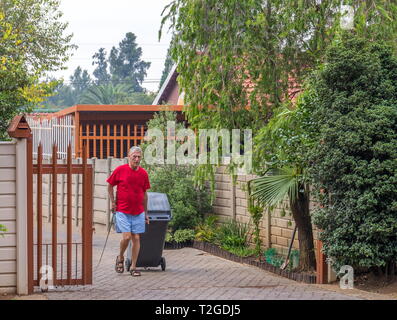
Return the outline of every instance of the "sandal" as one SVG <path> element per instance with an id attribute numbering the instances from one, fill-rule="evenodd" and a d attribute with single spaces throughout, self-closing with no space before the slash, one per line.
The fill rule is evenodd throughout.
<path id="1" fill-rule="evenodd" d="M 138 276 L 142 276 L 141 275 L 140 271 L 136 270 L 130 270 L 130 274 L 134 277 Z"/>
<path id="2" fill-rule="evenodd" d="M 120 260 L 118 255 L 116 258 L 116 260 L 115 269 L 117 273 L 123 273 L 124 271 L 124 259 Z"/>

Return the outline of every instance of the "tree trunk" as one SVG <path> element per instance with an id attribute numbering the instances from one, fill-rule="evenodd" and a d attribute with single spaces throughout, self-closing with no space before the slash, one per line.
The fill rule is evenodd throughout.
<path id="1" fill-rule="evenodd" d="M 298 197 L 293 201 L 290 200 L 290 206 L 292 213 L 293 218 L 297 226 L 298 232 L 299 247 L 300 253 L 299 269 L 303 271 L 314 271 L 316 268 L 316 263 L 315 256 L 313 235 L 312 226 L 309 208 L 310 197 L 308 188 L 303 185 L 299 185 L 299 190 L 304 190 L 304 192 L 298 192 Z"/>

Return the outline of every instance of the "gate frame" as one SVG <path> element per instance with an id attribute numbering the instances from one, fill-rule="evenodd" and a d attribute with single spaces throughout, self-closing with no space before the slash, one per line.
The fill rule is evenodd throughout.
<path id="1" fill-rule="evenodd" d="M 67 228 L 68 237 L 67 244 L 68 248 L 67 265 L 67 279 L 57 280 L 54 271 L 54 285 L 83 285 L 92 284 L 92 241 L 94 228 L 92 223 L 93 219 L 92 202 L 93 197 L 92 174 L 93 166 L 87 163 L 87 157 L 88 153 L 86 143 L 84 147 L 82 164 L 72 164 L 72 150 L 70 144 L 68 148 L 68 165 L 57 164 L 57 157 L 53 158 L 52 164 L 41 164 L 39 159 L 38 164 L 33 164 L 32 133 L 24 115 L 18 115 L 13 118 L 7 130 L 10 137 L 17 139 L 17 168 L 16 177 L 21 183 L 16 193 L 17 201 L 17 294 L 33 294 L 35 285 L 40 283 L 39 273 L 41 264 L 38 260 L 37 270 L 38 278 L 34 281 L 34 224 L 33 201 L 33 174 L 52 174 L 56 177 L 59 173 L 68 175 L 67 209 L 69 222 Z M 83 201 L 82 224 L 82 244 L 81 279 L 72 279 L 71 274 L 71 224 L 71 192 L 72 174 L 83 174 L 83 184 L 82 197 Z M 57 232 L 53 232 L 52 237 L 52 245 L 57 249 Z M 38 245 L 41 241 L 41 221 L 38 220 Z M 57 196 L 53 194 L 53 207 L 56 215 Z M 52 230 L 57 231 L 57 219 L 52 219 Z M 38 206 L 42 204 L 41 194 L 38 198 Z M 55 192 L 57 179 L 55 178 L 54 188 Z M 52 259 L 56 260 L 56 252 Z M 36 217 L 38 219 L 41 207 Z M 38 250 L 38 259 L 41 257 Z M 56 156 L 56 147 L 54 147 Z"/>
<path id="2" fill-rule="evenodd" d="M 42 247 L 47 244 L 42 244 L 42 174 L 48 174 L 52 175 L 52 193 L 51 191 L 52 203 L 51 221 L 52 227 L 52 254 L 53 282 L 54 285 L 85 285 L 92 284 L 92 234 L 94 229 L 92 223 L 93 219 L 92 206 L 93 193 L 92 180 L 92 165 L 87 164 L 87 145 L 82 146 L 84 150 L 83 155 L 82 164 L 72 164 L 72 148 L 69 143 L 68 149 L 67 164 L 58 164 L 57 153 L 57 146 L 53 144 L 52 161 L 48 164 L 42 164 L 43 157 L 41 143 L 38 148 L 37 157 L 37 164 L 32 164 L 32 170 L 30 175 L 32 179 L 31 187 L 33 192 L 33 174 L 37 174 L 37 249 L 37 279 L 33 280 L 34 269 L 33 262 L 29 265 L 29 275 L 32 275 L 33 286 L 39 286 L 40 282 L 40 269 L 42 265 Z M 82 174 L 83 178 L 82 202 L 82 258 L 81 265 L 82 269 L 81 278 L 72 278 L 72 245 L 78 243 L 72 243 L 72 174 Z M 57 264 L 58 250 L 57 231 L 58 219 L 57 208 L 58 204 L 57 197 L 57 192 L 58 174 L 67 174 L 67 233 L 66 278 L 57 279 Z M 33 232 L 33 218 L 28 227 Z M 34 246 L 33 241 L 29 244 L 29 249 L 33 251 Z M 30 215 L 33 217 L 33 200 L 31 204 L 32 213 Z M 60 260 L 63 265 L 63 253 Z M 32 152 L 28 153 L 32 156 Z"/>

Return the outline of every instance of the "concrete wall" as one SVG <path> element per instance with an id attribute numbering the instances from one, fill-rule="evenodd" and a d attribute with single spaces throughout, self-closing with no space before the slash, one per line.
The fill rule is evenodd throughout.
<path id="1" fill-rule="evenodd" d="M 8 229 L 2 237 L 0 234 L 0 292 L 16 292 L 17 280 L 17 253 L 16 222 L 16 142 L 0 142 L 0 223 Z"/>
<path id="2" fill-rule="evenodd" d="M 225 172 L 225 167 L 221 167 L 217 169 L 215 176 L 216 183 L 215 186 L 216 197 L 214 205 L 214 212 L 219 217 L 219 221 L 223 222 L 234 217 L 238 221 L 250 223 L 250 215 L 247 208 L 247 200 L 246 183 L 250 180 L 257 177 L 253 175 L 239 175 L 237 178 L 237 185 L 233 186 L 230 175 Z M 278 252 L 285 254 L 288 250 L 295 224 L 293 220 L 287 203 L 269 214 L 265 212 L 260 224 L 260 234 L 264 247 L 271 248 L 276 248 Z M 295 236 L 295 240 L 293 244 L 294 249 L 299 249 L 298 234 L 298 230 Z M 317 228 L 313 227 L 314 231 L 314 239 L 317 240 L 318 234 Z"/>

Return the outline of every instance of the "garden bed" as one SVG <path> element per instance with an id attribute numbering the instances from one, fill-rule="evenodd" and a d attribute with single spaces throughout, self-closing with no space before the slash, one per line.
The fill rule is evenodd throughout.
<path id="1" fill-rule="evenodd" d="M 236 262 L 243 263 L 258 267 L 265 270 L 270 272 L 295 281 L 307 283 L 311 284 L 316 283 L 316 274 L 308 274 L 295 272 L 286 270 L 282 270 L 271 264 L 265 261 L 260 261 L 254 257 L 241 257 L 227 251 L 211 243 L 199 241 L 194 241 L 192 247 L 209 253 L 216 256 L 223 258 Z"/>
<path id="2" fill-rule="evenodd" d="M 165 242 L 164 247 L 165 251 L 166 250 L 180 249 L 186 247 L 192 247 L 193 245 L 193 241 L 189 241 L 179 242 L 172 241 L 170 242 Z"/>

